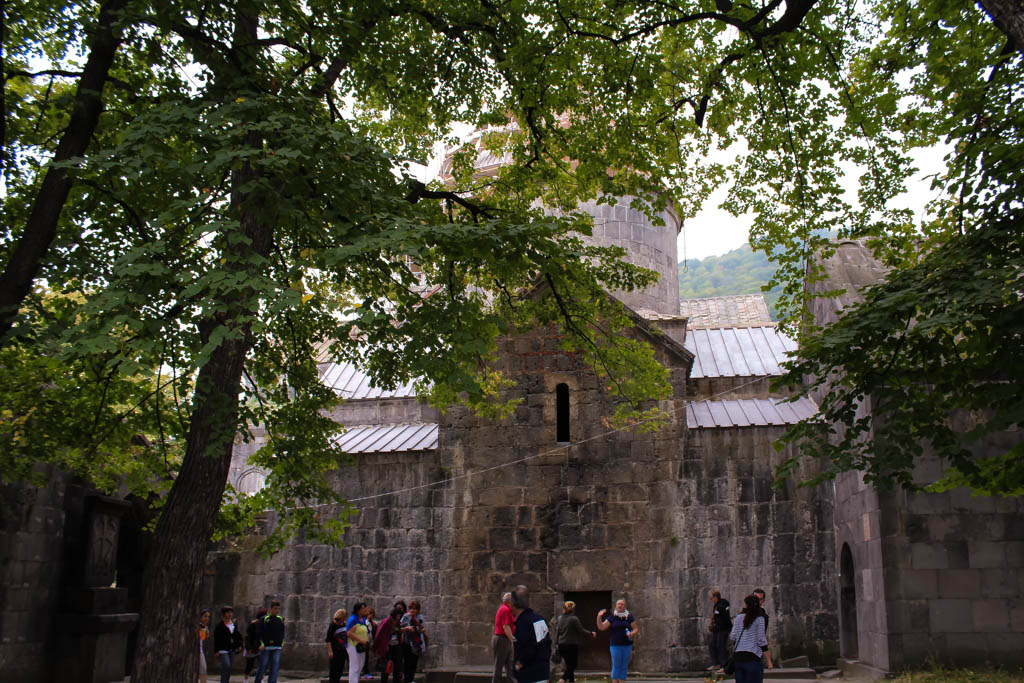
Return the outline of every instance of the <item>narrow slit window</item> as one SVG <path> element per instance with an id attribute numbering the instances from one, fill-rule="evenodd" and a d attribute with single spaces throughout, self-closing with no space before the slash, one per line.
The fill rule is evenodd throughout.
<path id="1" fill-rule="evenodd" d="M 570 430 L 569 421 L 570 417 L 569 402 L 569 389 L 567 384 L 563 383 L 557 385 L 556 390 L 557 442 L 562 443 L 566 443 L 570 442 Z"/>

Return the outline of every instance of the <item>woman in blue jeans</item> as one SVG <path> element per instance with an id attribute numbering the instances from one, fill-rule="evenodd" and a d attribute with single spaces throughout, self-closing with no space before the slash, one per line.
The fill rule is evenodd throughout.
<path id="1" fill-rule="evenodd" d="M 612 661 L 612 668 L 611 675 L 612 683 L 618 683 L 626 681 L 628 666 L 631 656 L 633 638 L 639 633 L 635 618 L 626 610 L 626 603 L 624 599 L 619 599 L 616 603 L 614 613 L 606 618 L 607 610 L 603 609 L 597 614 L 597 628 L 602 631 L 610 630 L 610 649 Z"/>
<path id="2" fill-rule="evenodd" d="M 735 683 L 763 683 L 764 669 L 762 663 L 762 654 L 768 670 L 772 669 L 771 659 L 765 634 L 765 622 L 758 597 L 750 594 L 744 600 L 743 618 L 734 620 L 730 638 L 735 644 L 733 656 L 735 664 Z"/>

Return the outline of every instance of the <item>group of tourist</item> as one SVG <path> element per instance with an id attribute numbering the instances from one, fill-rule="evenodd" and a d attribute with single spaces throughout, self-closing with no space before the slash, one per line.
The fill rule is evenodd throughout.
<path id="1" fill-rule="evenodd" d="M 546 621 L 529 607 L 529 593 L 525 586 L 520 586 L 505 594 L 496 613 L 492 644 L 494 663 L 492 683 L 547 683 L 549 676 L 553 650 L 556 655 L 554 662 L 564 662 L 565 671 L 559 683 L 575 683 L 575 671 L 578 665 L 580 646 L 586 638 L 596 638 L 597 633 L 586 628 L 575 613 L 576 605 L 573 601 L 563 602 L 563 613 L 554 622 L 555 638 L 553 642 Z M 612 661 L 612 683 L 625 682 L 634 640 L 639 631 L 635 617 L 627 611 L 625 599 L 618 599 L 612 613 L 603 608 L 597 615 L 596 630 L 610 631 L 610 649 Z"/>
<path id="2" fill-rule="evenodd" d="M 348 662 L 348 682 L 356 683 L 361 677 L 372 678 L 368 654 L 375 654 L 381 674 L 381 683 L 412 683 L 418 662 L 427 645 L 427 633 L 418 601 L 414 600 L 407 605 L 403 600 L 395 603 L 387 620 L 381 623 L 376 622 L 374 609 L 361 602 L 354 604 L 351 614 L 342 609 L 336 611 L 328 628 L 325 640 L 329 648 L 329 676 L 331 683 L 339 683 Z M 235 656 L 245 652 L 244 682 L 248 683 L 250 674 L 255 670 L 254 683 L 262 683 L 265 675 L 268 683 L 277 683 L 285 634 L 284 618 L 280 614 L 280 603 L 273 600 L 269 609 L 261 608 L 247 627 L 244 637 L 234 619 L 232 607 L 221 608 L 221 621 L 210 631 L 211 612 L 207 609 L 201 610 L 199 620 L 200 650 L 199 683 L 207 683 L 207 642 L 212 639 L 214 652 L 219 659 L 221 683 L 229 683 Z"/>
<path id="3" fill-rule="evenodd" d="M 711 663 L 707 670 L 716 673 L 723 673 L 728 663 L 727 640 L 734 643 L 732 665 L 737 683 L 762 683 L 764 668 L 773 669 L 766 635 L 769 616 L 765 609 L 766 595 L 762 589 L 756 589 L 744 599 L 743 618 L 733 621 L 728 600 L 724 599 L 718 589 L 713 589 L 707 594 L 712 604 L 712 615 L 708 624 L 708 645 Z"/>
<path id="4" fill-rule="evenodd" d="M 634 640 L 639 632 L 637 621 L 628 610 L 624 599 L 617 600 L 613 610 L 603 609 L 598 612 L 594 631 L 586 628 L 576 614 L 574 601 L 563 602 L 563 612 L 550 627 L 544 617 L 530 609 L 528 588 L 520 586 L 504 594 L 495 616 L 491 645 L 494 661 L 492 683 L 548 683 L 551 661 L 564 662 L 565 671 L 558 683 L 574 683 L 580 646 L 586 638 L 595 639 L 598 631 L 609 631 L 612 683 L 625 683 Z M 386 621 L 377 622 L 374 609 L 363 602 L 354 603 L 351 613 L 338 608 L 327 629 L 325 641 L 328 645 L 329 683 L 340 683 L 347 661 L 348 683 L 356 683 L 361 677 L 370 679 L 370 654 L 375 656 L 382 683 L 413 683 L 418 661 L 427 647 L 427 632 L 418 601 L 399 601 L 394 604 Z M 737 683 L 762 683 L 764 668 L 773 669 L 766 636 L 768 621 L 765 592 L 758 588 L 745 598 L 741 618 L 731 619 L 729 603 L 716 588 L 709 592 L 713 612 L 708 624 L 708 648 L 712 664 L 706 670 L 720 674 L 729 662 L 734 669 Z M 221 620 L 212 631 L 213 649 L 220 662 L 221 683 L 229 683 L 235 655 L 245 653 L 244 681 L 255 667 L 254 683 L 261 683 L 265 673 L 268 683 L 277 683 L 285 630 L 279 602 L 273 601 L 269 609 L 261 609 L 247 627 L 244 639 L 234 619 L 232 607 L 221 608 Z M 200 683 L 207 683 L 206 642 L 211 638 L 209 609 L 200 611 Z M 728 655 L 727 640 L 735 643 L 730 663 Z"/>
<path id="5" fill-rule="evenodd" d="M 386 620 L 378 622 L 375 617 L 375 609 L 357 601 L 349 615 L 343 608 L 336 611 L 328 627 L 325 641 L 329 648 L 329 683 L 339 683 L 348 660 L 348 682 L 355 683 L 361 676 L 372 679 L 370 655 L 374 655 L 381 675 L 381 683 L 412 683 L 419 659 L 426 649 L 428 641 L 427 632 L 418 601 L 412 600 L 407 604 L 400 600 L 394 604 Z"/>
<path id="6" fill-rule="evenodd" d="M 547 683 L 550 673 L 549 662 L 564 662 L 564 674 L 558 683 L 575 683 L 575 672 L 578 665 L 580 645 L 588 638 L 596 638 L 597 632 L 587 629 L 575 613 L 576 605 L 573 601 L 563 602 L 563 612 L 549 629 L 545 620 L 530 608 L 528 591 L 524 585 L 505 593 L 495 616 L 491 645 L 493 660 L 492 683 Z M 728 663 L 727 641 L 734 643 L 730 669 L 734 669 L 737 683 L 762 683 L 765 668 L 773 669 L 766 636 L 768 619 L 763 589 L 757 589 L 745 598 L 742 619 L 732 620 L 729 603 L 716 588 L 709 592 L 713 610 L 708 626 L 708 646 L 712 663 L 706 670 L 721 674 Z M 628 610 L 624 599 L 618 599 L 613 610 L 603 609 L 597 613 L 596 630 L 610 631 L 609 646 L 612 664 L 610 677 L 613 683 L 625 683 L 634 640 L 639 632 L 637 621 Z M 551 629 L 556 634 L 553 642 L 550 635 Z"/>
<path id="7" fill-rule="evenodd" d="M 244 653 L 245 661 L 244 678 L 246 682 L 255 667 L 255 683 L 262 683 L 262 678 L 265 673 L 269 683 L 276 683 L 280 666 L 281 650 L 284 640 L 284 619 L 280 615 L 280 602 L 274 601 L 269 609 L 261 608 L 247 626 L 244 638 L 234 618 L 233 608 L 227 605 L 221 609 L 221 621 L 217 623 L 212 632 L 213 650 L 219 661 L 221 683 L 229 683 L 235 656 Z M 199 683 L 207 683 L 206 642 L 211 639 L 210 623 L 211 611 L 203 608 L 200 613 L 200 642 Z"/>

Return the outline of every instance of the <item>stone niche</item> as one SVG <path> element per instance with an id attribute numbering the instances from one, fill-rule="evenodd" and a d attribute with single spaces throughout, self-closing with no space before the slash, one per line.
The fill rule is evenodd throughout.
<path id="1" fill-rule="evenodd" d="M 62 610 L 58 618 L 58 651 L 62 654 L 61 679 L 78 683 L 107 683 L 124 679 L 128 635 L 136 626 L 140 615 L 127 611 L 128 590 L 117 586 L 117 553 L 122 517 L 130 506 L 127 502 L 95 494 L 84 494 L 77 514 L 69 514 L 69 524 L 77 527 L 77 532 L 67 536 L 70 542 L 68 572 L 68 582 L 64 590 Z"/>

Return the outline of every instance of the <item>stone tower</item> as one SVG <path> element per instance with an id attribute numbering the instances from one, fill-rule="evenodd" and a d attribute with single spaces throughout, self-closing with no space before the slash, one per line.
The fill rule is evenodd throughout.
<path id="1" fill-rule="evenodd" d="M 681 227 L 681 222 L 670 200 L 668 207 L 658 215 L 659 226 L 641 211 L 631 208 L 633 197 L 617 197 L 614 205 L 592 201 L 581 204 L 578 208 L 593 217 L 593 231 L 588 240 L 598 246 L 619 246 L 626 250 L 626 261 L 659 273 L 659 281 L 647 290 L 628 292 L 612 292 L 616 297 L 636 312 L 653 311 L 663 316 L 678 316 L 680 309 L 678 274 L 677 240 Z M 494 175 L 508 160 L 483 147 L 485 132 L 479 133 L 466 144 L 475 146 L 477 153 L 475 168 L 480 176 Z M 440 170 L 442 178 L 449 177 L 453 153 L 459 148 L 450 148 Z"/>

